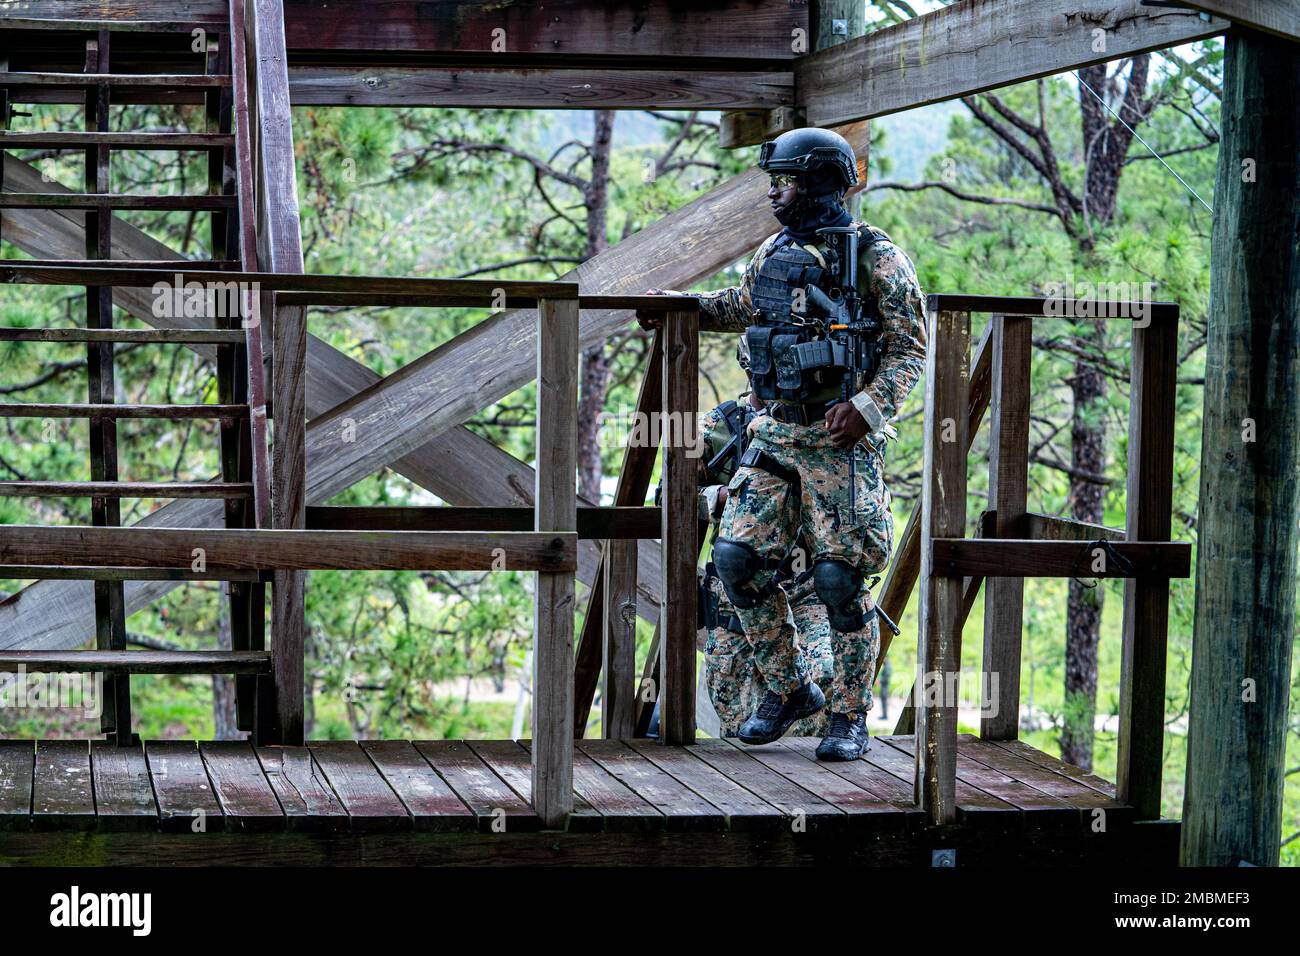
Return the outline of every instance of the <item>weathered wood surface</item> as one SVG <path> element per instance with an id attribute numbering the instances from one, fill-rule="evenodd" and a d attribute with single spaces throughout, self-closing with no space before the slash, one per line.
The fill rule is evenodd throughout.
<path id="1" fill-rule="evenodd" d="M 970 325 L 969 312 L 930 312 L 926 374 L 925 423 L 921 528 L 920 631 L 917 661 L 917 687 L 926 694 L 938 687 L 937 699 L 927 699 L 917 708 L 915 801 L 925 810 L 931 824 L 951 824 L 956 818 L 955 780 L 956 768 L 957 680 L 960 674 L 963 584 L 959 571 L 955 577 L 935 576 L 935 552 L 929 545 L 935 538 L 958 537 L 965 535 L 970 362 Z"/>
<path id="2" fill-rule="evenodd" d="M 246 742 L 156 742 L 124 748 L 81 742 L 43 742 L 40 760 L 32 741 L 0 741 L 0 860 L 22 863 L 36 845 L 23 838 L 53 831 L 112 834 L 128 831 L 145 853 L 160 829 L 219 855 L 236 850 L 247 861 L 276 855 L 281 864 L 295 861 L 304 846 L 290 836 L 317 841 L 396 834 L 418 855 L 419 839 L 474 840 L 479 864 L 497 861 L 499 842 L 524 836 L 547 848 L 566 836 L 601 837 L 581 859 L 628 864 L 671 849 L 657 839 L 726 832 L 737 846 L 762 845 L 767 864 L 786 859 L 773 843 L 790 835 L 807 842 L 826 834 L 862 856 L 862 862 L 893 860 L 929 866 L 929 846 L 969 848 L 976 832 L 996 846 L 991 857 L 1023 863 L 1021 834 L 1071 845 L 1087 859 L 1095 840 L 1136 840 L 1131 811 L 1106 792 L 1106 783 L 1016 741 L 984 742 L 964 734 L 959 740 L 957 799 L 965 830 L 942 830 L 913 845 L 921 811 L 910 803 L 913 738 L 876 738 L 862 761 L 829 765 L 815 760 L 816 738 L 788 738 L 767 747 L 748 748 L 711 738 L 688 748 L 666 746 L 647 740 L 582 742 L 575 758 L 575 811 L 564 830 L 538 833 L 540 822 L 530 808 L 529 741 L 315 741 L 308 747 L 252 747 Z M 1091 825 L 1099 811 L 1105 814 L 1106 831 L 1096 834 Z M 64 863 L 87 859 L 85 845 Z M 733 858 L 715 851 L 714 863 Z M 618 843 L 625 834 L 640 842 Z"/>
<path id="3" fill-rule="evenodd" d="M 661 615 L 660 642 L 660 739 L 667 744 L 686 744 L 695 740 L 697 602 L 689 598 L 696 593 L 700 546 L 698 539 L 698 459 L 691 456 L 690 443 L 696 440 L 699 389 L 698 318 L 694 312 L 674 312 L 665 316 L 662 420 L 670 424 L 663 440 L 662 545 L 663 549 L 661 594 L 665 602 Z"/>
<path id="4" fill-rule="evenodd" d="M 1123 541 L 1127 533 L 1124 529 L 1113 528 L 1055 515 L 1047 515 L 1035 512 L 1027 512 L 1021 533 L 1015 536 L 1039 540 L 1066 541 L 1093 541 L 1099 540 Z"/>
<path id="5" fill-rule="evenodd" d="M 410 506 L 309 506 L 306 510 L 307 529 L 313 530 L 440 531 L 532 531 L 534 524 L 535 509 L 522 506 L 498 507 Z M 655 539 L 660 535 L 661 509 L 653 506 L 598 506 L 582 505 L 577 508 L 577 533 L 580 540 L 598 540 L 611 538 L 631 543 L 641 539 Z M 634 554 L 638 548 L 632 543 Z"/>
<path id="6" fill-rule="evenodd" d="M 1165 565 L 1165 576 L 1151 574 L 1126 581 L 1122 641 L 1119 746 L 1116 781 L 1122 799 L 1133 806 L 1142 820 L 1160 817 L 1165 723 L 1165 700 L 1170 578 L 1190 575 L 1190 545 L 1185 545 L 1186 554 L 1173 569 Z M 1173 502 L 1173 468 L 1178 352 L 1178 327 L 1176 321 L 1164 321 L 1133 330 L 1132 343 L 1126 520 L 1128 539 L 1157 542 L 1170 539 Z M 1215 536 L 1203 539 L 1209 551 L 1215 549 Z M 1171 546 L 1148 545 L 1145 551 L 1166 550 Z M 1120 550 L 1134 545 L 1123 543 L 1111 546 Z"/>
<path id="7" fill-rule="evenodd" d="M 158 810 L 149 773 L 149 768 L 142 749 L 135 747 L 120 747 L 113 741 L 91 740 L 91 759 L 92 779 L 97 825 L 100 830 L 138 832 L 157 828 Z"/>
<path id="8" fill-rule="evenodd" d="M 636 554 L 634 545 L 626 541 L 608 540 L 604 557 L 603 608 L 594 609 L 602 611 L 604 641 L 601 672 L 602 678 L 601 737 L 608 739 L 622 739 L 632 737 L 635 731 L 636 675 Z"/>
<path id="9" fill-rule="evenodd" d="M 953 293 L 935 293 L 926 297 L 929 309 L 1047 318 L 1076 315 L 1094 315 L 1099 318 L 1114 318 L 1129 321 L 1137 315 L 1148 314 L 1138 310 L 1150 309 L 1149 316 L 1153 321 L 1178 317 L 1179 305 L 1173 302 L 1112 302 L 1106 299 L 1072 299 L 1037 296 L 1001 296 Z"/>
<path id="10" fill-rule="evenodd" d="M 226 830 L 232 832 L 271 832 L 284 829 L 285 815 L 251 745 L 243 741 L 206 741 L 199 744 L 200 754 L 212 785 L 214 795 L 221 807 Z"/>
<path id="11" fill-rule="evenodd" d="M 294 55 L 356 51 L 458 54 L 488 54 L 498 57 L 533 54 L 551 59 L 567 56 L 601 58 L 723 58 L 788 61 L 795 56 L 791 41 L 792 30 L 808 27 L 806 6 L 726 0 L 701 4 L 683 4 L 669 0 L 651 0 L 632 6 L 611 5 L 593 0 L 568 0 L 542 5 L 516 0 L 484 7 L 447 0 L 368 0 L 365 17 L 328 0 L 286 0 L 285 11 L 289 51 Z"/>
<path id="12" fill-rule="evenodd" d="M 1222 153 L 1216 182 L 1198 516 L 1198 553 L 1182 859 L 1195 866 L 1278 865 L 1292 664 L 1300 493 L 1300 239 L 1300 45 L 1243 30 L 1226 41 Z M 1254 159 L 1254 177 L 1244 182 L 1242 158 Z"/>
<path id="13" fill-rule="evenodd" d="M 1239 25 L 1249 27 L 1294 41 L 1300 41 L 1300 7 L 1290 0 L 1185 0 L 1185 5 Z"/>
<path id="14" fill-rule="evenodd" d="M 348 813 L 350 829 L 354 832 L 404 832 L 412 829 L 411 817 L 400 798 L 356 741 L 312 741 L 308 747 L 314 760 Z"/>
<path id="15" fill-rule="evenodd" d="M 1139 0 L 1040 0 L 1010 4 L 1002 0 L 962 0 L 947 7 L 796 60 L 796 106 L 804 108 L 809 125 L 825 126 L 883 115 L 1152 50 L 1164 49 L 1223 33 L 1229 24 L 1221 19 L 1204 20 L 1188 9 L 1143 7 Z M 1098 42 L 1094 30 L 1100 30 L 1104 44 Z"/>
<path id="16" fill-rule="evenodd" d="M 573 792 L 575 579 L 571 568 L 567 573 L 539 571 L 534 582 L 534 642 L 532 674 L 532 804 L 544 826 L 557 829 L 573 809 Z M 537 457 L 535 499 L 535 532 L 576 532 L 577 429 L 572 427 L 578 404 L 578 307 L 575 299 L 542 300 L 537 311 Z"/>
<path id="17" fill-rule="evenodd" d="M 172 499 L 181 498 L 248 498 L 251 494 L 251 485 L 237 482 L 107 482 L 7 481 L 0 481 L 0 497 L 83 497 L 152 498 Z"/>
<path id="18" fill-rule="evenodd" d="M 764 177 L 756 170 L 739 176 L 585 263 L 568 275 L 589 289 L 639 293 L 650 287 L 686 287 L 741 257 L 773 231 L 770 215 L 753 197 L 764 192 Z M 448 424 L 445 415 L 429 436 L 422 436 L 409 448 L 385 449 L 376 458 L 453 504 L 532 504 L 532 469 L 464 428 Z M 87 639 L 88 593 L 75 583 L 43 582 L 31 586 L 0 608 L 0 646 L 73 647 Z M 315 417 L 381 382 L 377 374 L 314 337 L 308 341 L 307 413 Z M 74 213 L 37 212 L 5 215 L 5 237 L 33 255 L 80 255 L 81 225 Z M 527 381 L 535 346 L 527 315 L 506 312 L 473 340 L 473 350 L 490 361 L 505 353 L 517 382 L 509 384 L 507 393 Z M 189 528 L 220 524 L 221 508 L 204 502 L 185 502 L 157 510 L 143 523 Z M 639 549 L 639 614 L 652 622 L 658 618 L 659 547 L 646 541 Z M 125 224 L 114 221 L 114 256 L 155 259 L 176 257 L 168 248 Z M 324 453 L 309 463 L 307 501 L 323 501 L 337 492 L 333 457 Z M 582 346 L 599 341 L 628 320 L 621 312 L 584 316 Z M 148 290 L 116 289 L 114 302 L 147 322 L 157 323 Z M 6 155 L 4 188 L 28 188 L 41 181 L 39 171 Z M 127 588 L 128 613 L 144 606 L 174 586 L 169 582 L 152 582 Z M 308 424 L 309 455 L 315 434 L 337 433 L 339 419 L 332 416 Z M 584 547 L 579 579 L 591 583 L 596 569 L 596 547 Z M 865 123 L 839 130 L 858 149 L 865 148 Z M 384 426 L 357 431 L 359 446 L 383 440 Z M 368 473 L 360 466 L 341 478 L 344 487 Z M 168 319 L 169 327 L 193 327 L 194 320 Z M 494 366 L 477 382 L 493 382 L 498 370 Z M 520 348 L 500 349 L 501 343 L 523 339 Z M 472 401 L 462 420 L 477 412 L 478 404 Z"/>
<path id="19" fill-rule="evenodd" d="M 994 512 L 991 537 L 1011 538 L 1026 514 L 1030 417 L 1030 366 L 1032 350 L 1032 323 L 1028 318 L 993 316 L 991 330 L 993 353 L 991 400 L 990 468 L 988 507 Z M 985 584 L 984 649 L 982 662 L 984 706 L 980 727 L 982 737 L 989 739 L 1010 739 L 1018 735 L 1024 578 L 989 575 Z"/>
<path id="20" fill-rule="evenodd" d="M 439 68 L 435 67 L 302 65 L 289 67 L 290 97 L 295 107 L 318 105 L 489 108 L 587 109 L 770 110 L 792 102 L 795 91 L 792 72 L 723 72 L 650 69 L 503 69 L 499 67 Z"/>
<path id="21" fill-rule="evenodd" d="M 989 540 L 958 538 L 938 538 L 933 540 L 932 573 L 950 577 L 999 574 L 1004 576 L 1106 578 L 1177 578 L 1190 576 L 1191 544 L 1158 539 L 1113 541 L 1105 550 L 1093 541 L 1055 541 L 1024 539 Z M 1122 558 L 1131 565 L 1131 570 L 1123 568 L 1117 558 Z"/>
<path id="22" fill-rule="evenodd" d="M 111 650 L 62 651 L 33 651 L 0 651 L 0 673 L 12 673 L 22 668 L 28 673 L 69 673 L 174 674 L 245 674 L 268 673 L 270 660 L 265 652 Z"/>
<path id="23" fill-rule="evenodd" d="M 498 549 L 506 554 L 506 570 L 570 572 L 576 568 L 577 535 L 571 532 L 380 532 L 268 530 L 18 526 L 0 526 L 0 564 L 26 565 L 95 563 L 131 567 L 182 567 L 201 560 L 235 569 L 366 570 L 431 569 L 495 571 Z"/>

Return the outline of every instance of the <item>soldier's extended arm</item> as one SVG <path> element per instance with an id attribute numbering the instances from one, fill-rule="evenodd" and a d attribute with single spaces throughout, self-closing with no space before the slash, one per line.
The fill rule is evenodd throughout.
<path id="1" fill-rule="evenodd" d="M 699 327 L 701 331 L 741 333 L 752 323 L 752 303 L 750 291 L 768 247 L 776 237 L 775 235 L 765 240 L 748 263 L 739 285 L 703 293 L 675 293 L 670 290 L 662 290 L 668 293 L 690 295 L 699 299 L 701 311 Z"/>
<path id="2" fill-rule="evenodd" d="M 893 242 L 877 242 L 869 246 L 861 267 L 869 269 L 871 291 L 876 294 L 881 316 L 884 349 L 879 369 L 874 379 L 851 400 L 866 421 L 872 434 L 897 415 L 899 408 L 924 372 L 927 337 L 923 296 L 913 264 Z"/>

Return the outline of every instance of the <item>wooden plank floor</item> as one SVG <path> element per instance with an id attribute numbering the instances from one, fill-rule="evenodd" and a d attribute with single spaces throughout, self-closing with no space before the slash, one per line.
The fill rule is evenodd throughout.
<path id="1" fill-rule="evenodd" d="M 102 741 L 0 741 L 0 831 L 299 833 L 536 833 L 541 826 L 530 805 L 530 758 L 527 741 L 321 741 L 303 748 L 255 747 L 245 742 L 152 742 L 120 750 Z M 691 747 L 664 747 L 652 741 L 579 740 L 575 757 L 575 809 L 566 829 L 571 833 L 710 833 L 810 829 L 900 836 L 917 828 L 923 816 L 913 805 L 914 742 L 911 737 L 880 737 L 860 761 L 828 764 L 815 760 L 816 739 L 791 737 L 761 748 L 708 738 Z M 958 823 L 1070 828 L 1088 824 L 1101 811 L 1114 823 L 1131 820 L 1131 810 L 1115 801 L 1113 785 L 1018 742 L 994 743 L 963 735 L 958 743 Z"/>

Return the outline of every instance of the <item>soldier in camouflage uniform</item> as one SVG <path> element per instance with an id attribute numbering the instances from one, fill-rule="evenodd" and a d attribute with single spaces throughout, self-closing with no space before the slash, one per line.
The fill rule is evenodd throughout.
<path id="1" fill-rule="evenodd" d="M 734 738 L 762 698 L 765 686 L 761 672 L 757 669 L 752 648 L 711 561 L 701 575 L 702 600 L 707 602 L 703 622 L 706 632 L 703 675 L 709 698 L 718 716 L 721 736 Z M 793 616 L 800 654 L 806 659 L 806 667 L 819 680 L 832 681 L 834 672 L 827 612 L 813 585 L 806 542 L 801 557 L 793 550 L 778 576 Z M 735 428 L 745 429 L 752 415 L 730 401 L 707 412 L 699 421 L 704 450 L 701 459 L 701 516 L 716 526 L 727 496 L 726 484 L 734 474 L 739 454 L 723 456 L 714 467 L 710 467 L 734 436 Z M 828 727 L 827 714 L 822 712 L 796 722 L 791 731 L 798 736 L 824 736 Z M 751 397 L 746 393 L 738 402 L 748 404 Z"/>
<path id="2" fill-rule="evenodd" d="M 713 558 L 766 682 L 766 696 L 738 734 L 745 743 L 770 743 L 796 722 L 819 711 L 830 698 L 830 729 L 816 752 L 822 760 L 855 760 L 867 746 L 865 716 L 871 705 L 870 682 L 879 645 L 878 622 L 863 578 L 886 568 L 894 542 L 889 493 L 884 483 L 884 449 L 890 421 L 924 370 L 926 337 L 922 294 L 912 262 L 881 230 L 852 221 L 842 204 L 845 191 L 857 182 L 856 159 L 849 144 L 832 131 L 800 128 L 763 145 L 759 166 L 773 175 L 768 197 L 782 230 L 760 245 L 738 286 L 701 295 L 701 330 L 744 333 L 750 343 L 754 386 L 767 401 L 766 414 L 753 421 L 749 453 L 731 481 Z M 848 273 L 827 261 L 832 238 L 818 229 L 852 226 L 858 235 L 856 293 L 878 322 L 873 367 L 845 388 L 817 358 L 835 326 L 818 327 L 807 304 L 830 275 Z M 798 649 L 786 592 L 773 584 L 776 568 L 801 533 L 812 543 L 813 588 L 828 609 L 835 673 L 826 696 Z M 637 317 L 648 327 L 656 323 L 648 313 Z"/>

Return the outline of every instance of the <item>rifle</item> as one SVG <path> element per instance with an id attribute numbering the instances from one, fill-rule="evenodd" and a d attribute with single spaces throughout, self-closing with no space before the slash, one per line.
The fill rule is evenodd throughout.
<path id="1" fill-rule="evenodd" d="M 837 366 L 842 367 L 841 402 L 850 402 L 860 374 L 873 372 L 879 363 L 881 348 L 878 319 L 866 310 L 857 290 L 858 246 L 858 230 L 855 226 L 823 227 L 817 231 L 825 240 L 830 251 L 829 272 L 833 284 L 829 294 L 810 284 L 806 290 L 809 301 L 823 314 L 827 336 L 831 343 Z M 849 508 L 852 521 L 856 522 L 856 480 L 857 444 L 849 450 L 850 464 Z"/>

